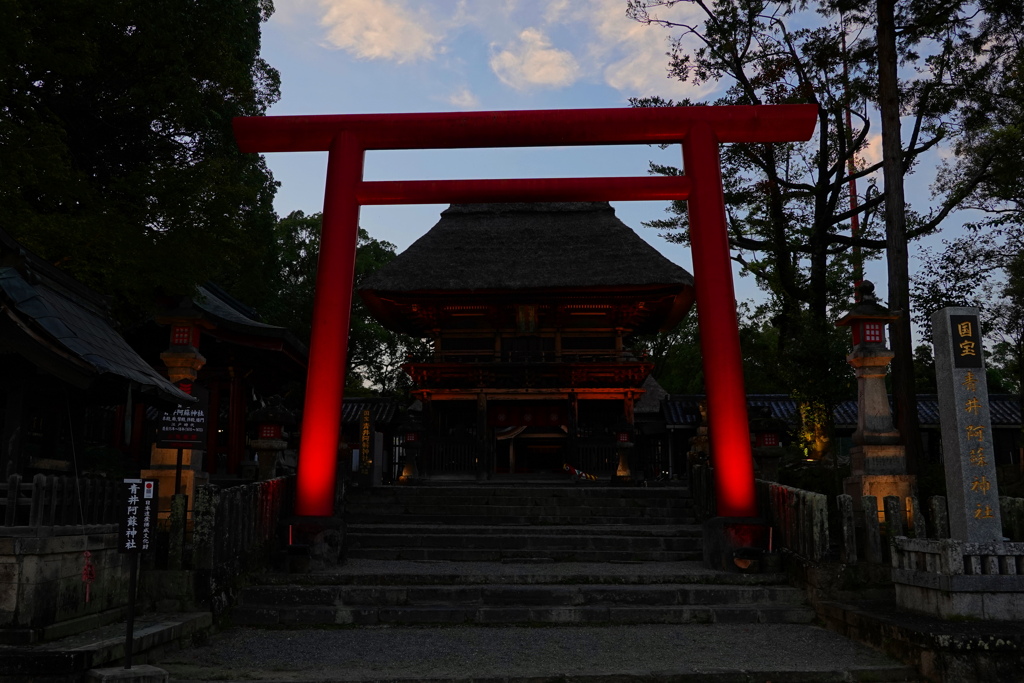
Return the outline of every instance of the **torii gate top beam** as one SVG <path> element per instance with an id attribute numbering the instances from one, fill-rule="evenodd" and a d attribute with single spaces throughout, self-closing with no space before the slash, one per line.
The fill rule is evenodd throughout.
<path id="1" fill-rule="evenodd" d="M 783 142 L 809 139 L 816 124 L 816 108 L 811 105 L 776 105 L 768 106 L 693 107 L 475 112 L 239 117 L 234 120 L 235 135 L 242 152 L 279 152 L 328 151 L 337 135 L 342 132 L 352 133 L 364 150 L 603 145 L 679 143 L 694 124 L 707 124 L 719 143 L 750 142 Z"/>

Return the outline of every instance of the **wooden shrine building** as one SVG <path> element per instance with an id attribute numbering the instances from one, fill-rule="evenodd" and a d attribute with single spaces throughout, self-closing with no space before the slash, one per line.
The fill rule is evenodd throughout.
<path id="1" fill-rule="evenodd" d="M 634 410 L 653 365 L 630 349 L 632 335 L 671 329 L 683 319 L 693 303 L 693 277 L 661 255 L 618 219 L 608 203 L 596 203 L 500 204 L 451 205 L 432 229 L 364 283 L 360 292 L 372 312 L 388 328 L 432 340 L 432 356 L 411 361 L 404 367 L 415 383 L 414 394 L 423 404 L 420 474 L 427 476 L 561 472 L 564 463 L 597 476 L 616 472 L 618 443 L 632 441 Z"/>

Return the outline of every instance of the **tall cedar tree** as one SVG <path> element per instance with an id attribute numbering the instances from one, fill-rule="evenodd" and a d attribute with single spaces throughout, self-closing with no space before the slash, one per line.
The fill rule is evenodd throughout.
<path id="1" fill-rule="evenodd" d="M 113 295 L 121 317 L 130 317 L 149 306 L 158 292 L 186 293 L 205 280 L 216 279 L 242 300 L 257 303 L 267 296 L 265 272 L 272 263 L 275 182 L 260 157 L 239 153 L 231 132 L 232 116 L 262 114 L 279 96 L 279 74 L 260 58 L 260 25 L 273 11 L 271 0 L 64 0 L 57 2 L 2 0 L 0 4 L 0 226 L 33 250 L 100 291 Z"/>
<path id="2" fill-rule="evenodd" d="M 679 105 L 813 103 L 819 107 L 818 130 L 810 144 L 728 145 L 722 153 L 732 257 L 769 293 L 769 311 L 779 332 L 779 357 L 812 364 L 823 363 L 822 373 L 809 373 L 790 389 L 811 399 L 829 402 L 838 386 L 813 380 L 829 376 L 826 367 L 838 368 L 837 361 L 813 350 L 829 336 L 830 321 L 847 302 L 855 269 L 854 245 L 871 257 L 888 247 L 879 218 L 887 200 L 874 183 L 884 163 L 869 163 L 864 153 L 878 115 L 879 51 L 875 6 L 832 1 L 702 0 L 630 0 L 627 11 L 635 20 L 680 31 L 670 52 L 669 75 L 697 86 L 718 82 L 726 86 L 725 94 L 713 102 L 682 101 Z M 932 7 L 929 3 L 899 3 L 894 10 L 895 54 L 902 66 L 897 84 L 897 104 L 906 124 L 906 135 L 889 135 L 900 147 L 898 163 L 888 169 L 898 180 L 912 171 L 919 158 L 957 130 L 987 58 L 994 27 L 986 12 L 975 13 L 964 3 L 954 2 Z M 982 158 L 960 178 L 955 191 L 935 197 L 924 214 L 894 207 L 907 221 L 902 235 L 889 233 L 904 251 L 907 241 L 934 231 L 981 182 L 993 159 Z M 675 203 L 668 219 L 652 222 L 670 241 L 687 242 L 685 204 Z M 898 270 L 890 285 L 890 303 L 905 313 L 900 323 L 909 329 L 908 281 Z M 634 101 L 637 106 L 669 106 L 675 103 L 655 98 Z M 911 452 L 919 440 L 912 425 L 903 424 Z M 903 403 L 905 416 L 915 412 L 913 390 Z M 856 215 L 861 225 L 858 238 L 850 236 L 850 221 Z M 851 203 L 848 193 L 854 179 L 863 192 Z M 652 164 L 654 172 L 673 174 L 680 170 Z M 679 19 L 659 16 L 678 4 Z M 905 263 L 905 253 L 891 256 Z"/>

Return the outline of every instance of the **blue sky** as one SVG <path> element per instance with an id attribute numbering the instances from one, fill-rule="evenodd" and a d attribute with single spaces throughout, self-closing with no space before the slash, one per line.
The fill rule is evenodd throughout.
<path id="1" fill-rule="evenodd" d="M 626 107 L 630 97 L 654 95 L 700 99 L 715 95 L 711 86 L 697 89 L 666 77 L 670 32 L 662 27 L 641 25 L 625 17 L 626 0 L 277 0 L 275 14 L 263 28 L 263 57 L 282 74 L 282 99 L 267 113 L 275 115 Z M 366 179 L 414 179 L 619 176 L 646 175 L 649 161 L 679 165 L 681 150 L 641 146 L 618 147 L 370 152 L 366 158 Z M 281 185 L 275 204 L 280 215 L 299 209 L 311 214 L 323 208 L 326 153 L 267 154 L 267 162 Z M 375 237 L 395 243 L 400 251 L 434 225 L 443 206 L 363 207 L 360 223 Z M 665 202 L 615 202 L 617 215 L 671 260 L 690 270 L 689 250 L 666 242 L 640 222 L 664 216 Z M 736 280 L 738 300 L 757 298 L 757 291 L 750 277 Z M 926 193 L 928 177 L 910 177 L 909 192 Z M 884 293 L 884 268 L 877 264 L 868 273 Z M 683 3 L 671 10 L 674 19 L 682 19 L 692 8 Z M 866 154 L 877 154 L 877 143 Z"/>

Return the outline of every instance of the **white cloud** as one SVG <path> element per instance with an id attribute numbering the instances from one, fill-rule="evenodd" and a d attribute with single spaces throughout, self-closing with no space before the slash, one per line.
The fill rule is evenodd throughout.
<path id="1" fill-rule="evenodd" d="M 547 23 L 558 23 L 561 19 L 570 9 L 571 0 L 547 0 L 544 4 L 544 21 Z"/>
<path id="2" fill-rule="evenodd" d="M 564 24 L 586 25 L 589 30 L 586 62 L 594 66 L 605 83 L 628 96 L 659 95 L 673 97 L 686 96 L 696 98 L 704 96 L 715 88 L 714 84 L 698 88 L 669 78 L 667 74 L 669 37 L 678 33 L 658 26 L 645 26 L 626 17 L 623 0 L 591 0 L 584 4 L 577 3 L 568 8 L 562 5 L 559 12 L 548 15 Z M 700 11 L 687 3 L 682 3 L 673 9 L 672 20 L 691 24 L 699 20 Z"/>
<path id="3" fill-rule="evenodd" d="M 860 151 L 858 155 L 860 163 L 866 166 L 870 166 L 882 162 L 882 137 L 880 133 L 874 135 L 869 135 L 865 141 L 865 145 Z"/>
<path id="4" fill-rule="evenodd" d="M 479 108 L 480 104 L 479 100 L 476 95 L 472 93 L 469 89 L 465 87 L 453 93 L 447 98 L 447 102 L 453 106 L 463 109 L 474 109 Z"/>
<path id="5" fill-rule="evenodd" d="M 319 23 L 325 28 L 325 37 L 329 46 L 346 51 L 362 59 L 379 59 L 390 60 L 400 63 L 432 58 L 440 49 L 442 34 L 431 27 L 433 23 L 426 14 L 416 11 L 407 3 L 402 0 L 320 0 L 322 15 Z"/>
<path id="6" fill-rule="evenodd" d="M 519 33 L 518 40 L 491 56 L 490 67 L 503 83 L 522 91 L 532 86 L 552 87 L 556 88 L 571 85 L 579 78 L 580 68 L 575 58 L 570 52 L 553 47 L 549 38 L 537 28 L 528 28 Z"/>

